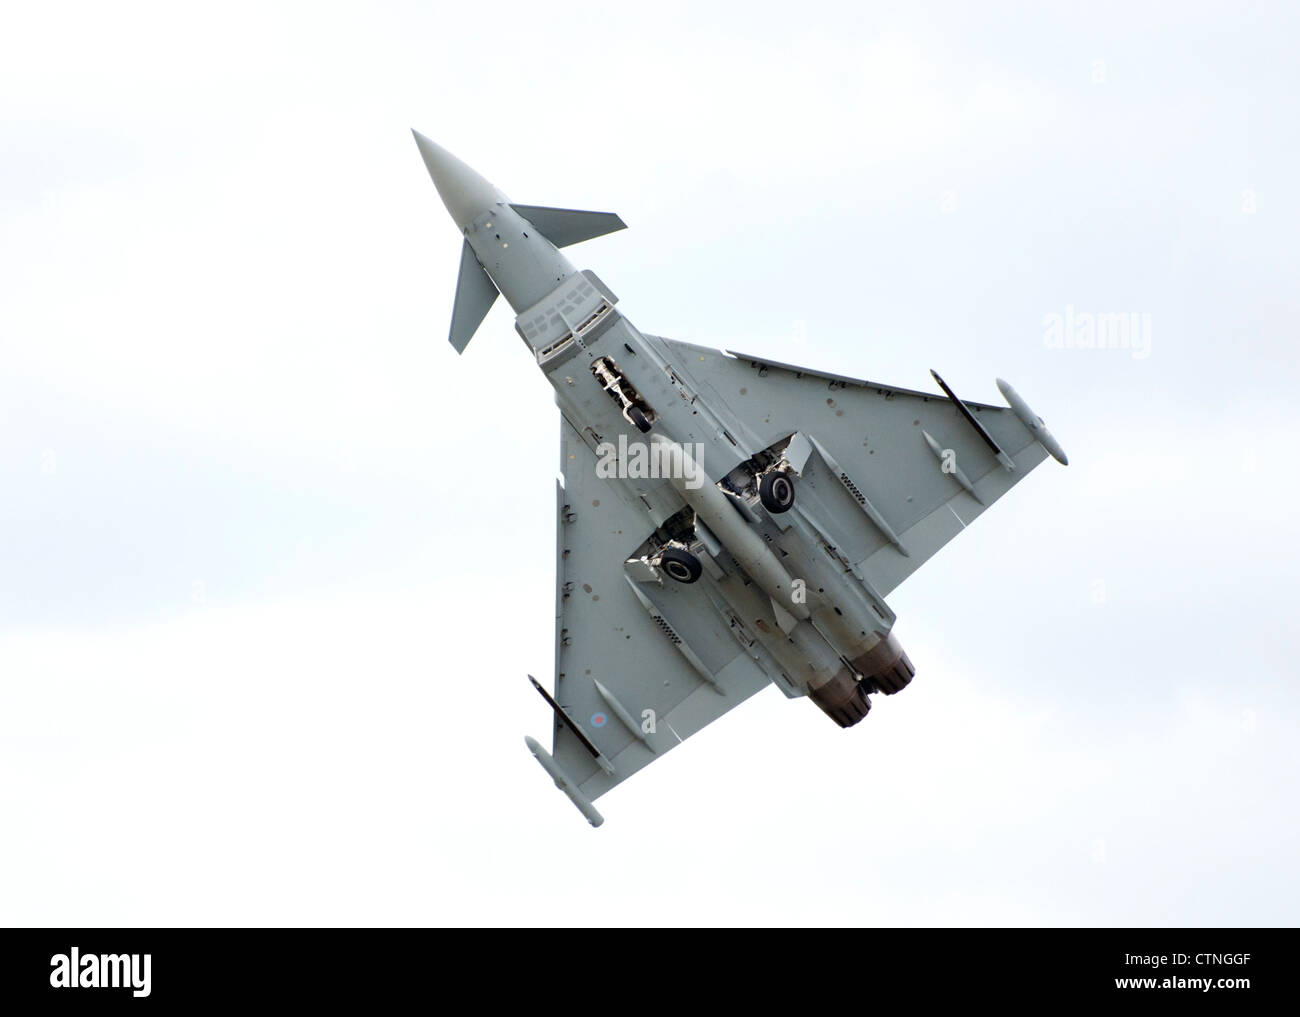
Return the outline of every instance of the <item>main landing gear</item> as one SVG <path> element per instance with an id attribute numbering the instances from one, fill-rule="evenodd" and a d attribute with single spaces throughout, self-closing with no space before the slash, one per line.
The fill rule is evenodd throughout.
<path id="1" fill-rule="evenodd" d="M 793 507 L 795 499 L 795 488 L 789 476 L 782 470 L 770 470 L 760 475 L 758 488 L 760 500 L 764 507 L 769 513 L 778 514 L 786 512 Z"/>
<path id="2" fill-rule="evenodd" d="M 683 548 L 670 545 L 661 550 L 659 566 L 669 577 L 680 583 L 687 584 L 696 582 L 702 574 L 702 564 L 696 555 Z"/>

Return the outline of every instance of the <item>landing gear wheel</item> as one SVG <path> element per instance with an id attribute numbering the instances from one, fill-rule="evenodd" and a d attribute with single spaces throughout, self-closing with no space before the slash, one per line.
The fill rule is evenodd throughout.
<path id="1" fill-rule="evenodd" d="M 793 506 L 795 499 L 794 485 L 788 476 L 782 471 L 775 471 L 762 474 L 759 483 L 759 496 L 764 507 L 769 513 L 778 514 L 786 512 Z"/>
<path id="2" fill-rule="evenodd" d="M 702 566 L 698 558 L 690 552 L 676 547 L 667 547 L 662 551 L 661 556 L 660 566 L 668 576 L 678 582 L 688 584 L 696 582 L 702 574 Z"/>
<path id="3" fill-rule="evenodd" d="M 633 404 L 627 408 L 626 415 L 641 433 L 648 433 L 651 429 L 651 424 L 642 410 Z"/>

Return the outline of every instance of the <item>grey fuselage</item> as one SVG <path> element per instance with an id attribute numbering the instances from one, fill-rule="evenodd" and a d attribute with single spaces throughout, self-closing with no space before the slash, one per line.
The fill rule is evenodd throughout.
<path id="1" fill-rule="evenodd" d="M 615 306 L 615 295 L 591 271 L 580 271 L 502 197 L 474 216 L 462 231 L 481 265 L 517 314 L 516 327 L 554 391 L 561 413 L 595 453 L 603 446 L 667 439 L 688 452 L 711 487 L 758 450 L 745 446 L 742 426 L 721 406 L 712 406 L 661 338 L 641 333 Z M 768 596 L 758 596 L 745 584 L 719 584 L 729 606 L 754 627 L 775 668 L 790 679 L 786 694 L 802 695 L 837 681 L 847 684 L 845 661 L 869 661 L 882 656 L 893 615 L 871 610 L 870 599 L 820 552 L 818 537 L 797 516 L 764 534 L 728 504 L 719 509 L 703 500 L 706 493 L 721 503 L 721 493 L 689 490 L 678 477 L 639 477 L 628 494 L 643 501 L 651 524 L 659 525 L 689 503 Z M 633 426 L 590 368 L 601 357 L 613 362 L 653 411 L 653 439 Z M 767 598 L 795 616 L 785 633 Z M 803 580 L 803 599 L 792 599 L 794 579 Z M 782 562 L 766 546 L 778 546 Z M 747 554 L 741 549 L 752 543 L 760 545 Z"/>
<path id="2" fill-rule="evenodd" d="M 463 232 L 480 263 L 516 313 L 516 328 L 556 393 L 556 401 L 566 419 L 594 448 L 603 441 L 617 442 L 620 433 L 630 441 L 647 440 L 626 419 L 590 368 L 599 357 L 611 359 L 655 412 L 654 430 L 682 446 L 701 450 L 697 457 L 712 482 L 721 478 L 749 455 L 721 415 L 700 399 L 685 366 L 669 362 L 672 355 L 663 340 L 642 333 L 614 307 L 618 299 L 593 272 L 576 270 L 565 255 L 503 199 L 475 217 Z M 651 514 L 660 522 L 683 504 L 666 480 L 648 483 L 654 492 L 642 491 L 652 502 Z M 661 497 L 661 509 L 653 505 Z"/>
<path id="3" fill-rule="evenodd" d="M 417 134 L 416 140 L 442 199 L 482 270 L 516 313 L 516 329 L 553 389 L 562 415 L 597 457 L 635 446 L 662 454 L 679 469 L 632 476 L 626 470 L 609 479 L 630 503 L 644 506 L 651 541 L 664 539 L 662 526 L 690 507 L 696 542 L 710 555 L 718 611 L 762 646 L 750 648 L 788 696 L 809 695 L 843 726 L 857 722 L 870 708 L 860 676 L 891 675 L 908 662 L 890 633 L 895 615 L 858 575 L 856 579 L 799 505 L 779 515 L 769 515 L 738 498 L 734 478 L 768 452 L 726 407 L 725 401 L 692 378 L 689 365 L 663 339 L 640 332 L 616 307 L 617 297 L 591 270 L 578 271 L 556 245 L 497 189 L 456 157 Z M 646 557 L 642 534 L 628 534 L 627 558 Z M 680 468 L 691 466 L 689 480 Z"/>

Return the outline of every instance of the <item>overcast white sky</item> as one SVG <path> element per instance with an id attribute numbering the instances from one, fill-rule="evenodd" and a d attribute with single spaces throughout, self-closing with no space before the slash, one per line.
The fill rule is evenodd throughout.
<path id="1" fill-rule="evenodd" d="M 1300 911 L 1295 506 L 1300 129 L 1297 13 L 1283 4 L 808 4 L 38 4 L 7 6 L 0 35 L 0 920 L 7 924 L 829 923 L 834 924 L 1295 924 Z M 523 676 L 551 677 L 556 407 L 499 305 L 463 358 L 445 342 L 460 242 L 410 140 L 414 125 L 522 202 L 619 211 L 631 229 L 570 252 L 609 283 L 642 330 L 923 389 L 934 366 L 967 398 L 998 401 L 994 377 L 1011 379 L 1068 449 L 1071 467 L 1046 464 L 890 598 L 918 678 L 849 732 L 771 688 L 598 803 L 608 822 L 593 832 L 529 757 L 522 736 L 549 734 L 550 714 Z M 1065 311 L 1150 314 L 1150 352 L 1048 349 L 1043 320 Z"/>

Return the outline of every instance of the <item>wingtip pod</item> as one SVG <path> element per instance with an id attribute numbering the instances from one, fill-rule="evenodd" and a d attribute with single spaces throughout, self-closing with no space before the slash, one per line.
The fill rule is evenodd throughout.
<path id="1" fill-rule="evenodd" d="M 1045 425 L 1041 417 L 1037 416 L 1014 388 L 1004 380 L 999 378 L 996 382 L 998 389 L 1014 413 L 1030 432 L 1034 439 L 1058 462 L 1068 466 L 1068 457 L 1063 449 Z"/>
<path id="2" fill-rule="evenodd" d="M 593 827 L 599 827 L 604 821 L 603 817 L 586 796 L 582 794 L 577 785 L 573 782 L 550 754 L 531 736 L 526 736 L 525 741 L 527 747 L 554 782 L 568 797 Z"/>

